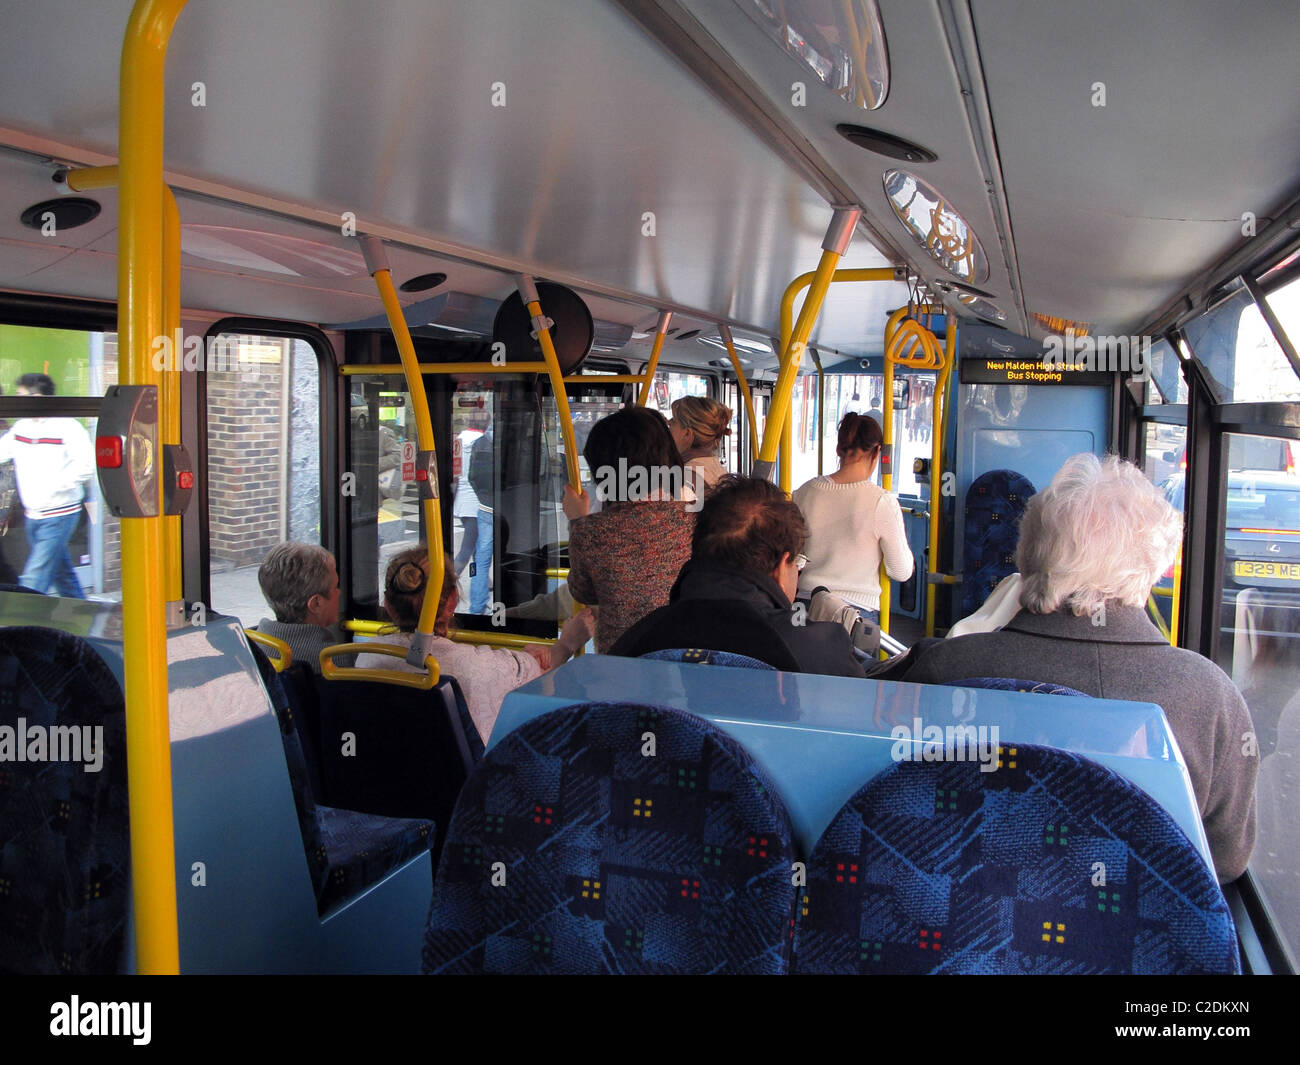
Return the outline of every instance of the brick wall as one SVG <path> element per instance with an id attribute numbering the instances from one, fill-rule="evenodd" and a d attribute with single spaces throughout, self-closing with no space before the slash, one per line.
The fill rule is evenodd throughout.
<path id="1" fill-rule="evenodd" d="M 259 564 L 270 548 L 280 542 L 281 454 L 280 430 L 282 375 L 288 363 L 289 341 L 239 337 L 241 357 L 255 351 L 259 358 L 276 361 L 240 362 L 231 370 L 207 372 L 209 461 L 207 470 L 210 508 L 210 550 L 212 560 L 236 567 Z"/>

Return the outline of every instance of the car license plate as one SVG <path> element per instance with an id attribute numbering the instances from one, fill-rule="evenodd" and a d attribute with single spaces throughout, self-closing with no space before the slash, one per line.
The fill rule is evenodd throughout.
<path id="1" fill-rule="evenodd" d="M 1300 564 L 1250 561 L 1238 560 L 1233 563 L 1233 572 L 1236 577 L 1277 579 L 1300 581 Z"/>

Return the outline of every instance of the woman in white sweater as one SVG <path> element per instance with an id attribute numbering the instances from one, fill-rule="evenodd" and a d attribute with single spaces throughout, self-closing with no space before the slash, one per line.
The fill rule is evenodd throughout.
<path id="1" fill-rule="evenodd" d="M 879 622 L 880 591 L 879 572 L 882 557 L 890 579 L 903 582 L 913 574 L 914 560 L 906 540 L 901 510 L 896 498 L 869 481 L 880 459 L 883 440 L 880 424 L 871 416 L 848 413 L 839 425 L 837 452 L 841 465 L 835 473 L 810 480 L 793 493 L 793 501 L 801 508 L 810 531 L 805 550 L 808 560 L 799 577 L 799 596 L 807 599 L 819 586 L 855 606 L 864 618 Z"/>

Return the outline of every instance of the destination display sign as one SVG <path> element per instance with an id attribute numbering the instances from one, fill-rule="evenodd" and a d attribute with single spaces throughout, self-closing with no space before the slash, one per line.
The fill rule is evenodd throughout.
<path id="1" fill-rule="evenodd" d="M 961 359 L 959 363 L 959 378 L 961 383 L 986 384 L 1065 385 L 1101 385 L 1110 383 L 1113 375 L 1103 370 L 1097 370 L 1083 361 L 1071 363 L 1028 357 L 1004 357 L 992 358 Z"/>

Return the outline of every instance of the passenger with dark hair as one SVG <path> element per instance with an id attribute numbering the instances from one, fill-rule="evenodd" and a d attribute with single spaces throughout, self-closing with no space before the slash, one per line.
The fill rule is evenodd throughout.
<path id="1" fill-rule="evenodd" d="M 21 584 L 36 591 L 72 598 L 85 598 L 67 544 L 76 530 L 85 499 L 84 484 L 95 474 L 94 453 L 87 432 L 76 419 L 64 417 L 22 418 L 0 438 L 0 463 L 13 459 L 18 492 L 25 510 L 25 527 L 29 549 L 20 579 Z M 17 395 L 51 397 L 55 394 L 54 380 L 44 373 L 24 373 L 17 381 Z"/>
<path id="2" fill-rule="evenodd" d="M 818 586 L 857 608 L 863 618 L 879 623 L 880 587 L 879 573 L 882 557 L 889 577 L 896 581 L 905 581 L 913 574 L 914 560 L 906 539 L 901 509 L 896 498 L 870 481 L 882 453 L 883 437 L 881 426 L 873 417 L 850 412 L 840 421 L 837 448 L 841 466 L 835 473 L 810 480 L 792 494 L 808 524 L 809 535 L 806 553 L 810 561 L 798 578 L 800 595 L 807 599 Z"/>
<path id="3" fill-rule="evenodd" d="M 434 630 L 433 653 L 442 674 L 455 678 L 482 739 L 486 744 L 507 693 L 562 663 L 579 650 L 590 637 L 592 625 L 591 611 L 583 611 L 568 620 L 554 646 L 530 645 L 522 651 L 454 642 L 447 637 L 458 602 L 457 580 L 450 555 L 444 557 L 444 573 Z M 429 557 L 426 545 L 419 545 L 392 556 L 386 569 L 384 607 L 392 621 L 403 630 L 398 634 L 382 637 L 380 641 L 409 647 L 422 610 L 429 577 Z M 373 654 L 359 654 L 356 667 L 416 672 L 420 669 L 396 657 Z"/>
<path id="4" fill-rule="evenodd" d="M 589 495 L 566 486 L 563 507 L 570 524 L 568 585 L 576 601 L 597 606 L 596 649 L 604 654 L 625 631 L 656 607 L 666 604 L 679 571 L 689 557 L 695 516 L 680 496 L 683 484 L 682 462 L 664 418 L 656 412 L 639 407 L 627 407 L 594 424 L 583 450 L 602 500 L 602 510 L 591 515 Z"/>
<path id="5" fill-rule="evenodd" d="M 329 551 L 317 545 L 291 541 L 278 545 L 269 552 L 258 570 L 258 580 L 263 596 L 275 615 L 275 619 L 261 619 L 256 630 L 289 644 L 294 660 L 307 663 L 315 673 L 320 673 L 319 653 L 323 648 L 346 641 L 337 626 L 339 615 L 340 587 L 335 561 Z"/>
<path id="6" fill-rule="evenodd" d="M 1195 652 L 1171 646 L 1146 615 L 1145 606 L 1153 586 L 1173 561 L 1182 537 L 1182 519 L 1140 469 L 1114 456 L 1101 460 L 1086 452 L 1068 459 L 1047 488 L 1031 498 L 1022 519 L 1016 560 L 1021 579 L 1019 598 L 1023 608 L 999 631 L 935 641 L 901 679 L 922 683 L 947 683 L 980 676 L 1056 683 L 1096 697 L 1156 703 L 1162 707 L 1185 760 L 1219 880 L 1231 881 L 1244 872 L 1254 844 L 1256 825 L 1255 782 L 1260 763 L 1251 718 L 1241 694 L 1221 668 Z"/>
<path id="7" fill-rule="evenodd" d="M 807 621 L 806 612 L 793 608 L 807 530 L 801 510 L 768 480 L 726 476 L 713 488 L 698 517 L 694 531 L 691 556 L 671 590 L 669 604 L 649 614 L 619 638 L 611 653 L 633 657 L 662 649 L 695 647 L 746 655 L 786 670 L 856 677 L 865 676 L 844 626 L 832 623 Z"/>

